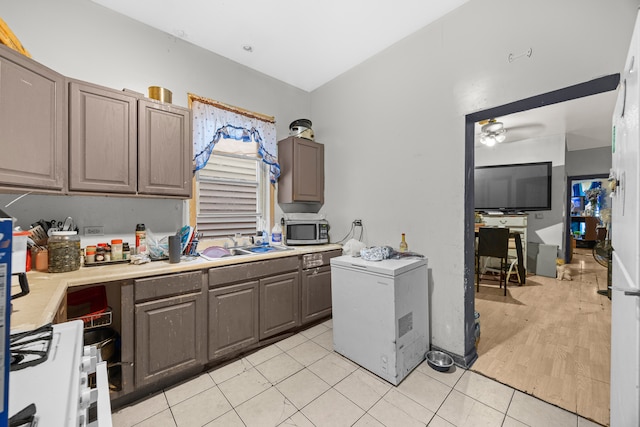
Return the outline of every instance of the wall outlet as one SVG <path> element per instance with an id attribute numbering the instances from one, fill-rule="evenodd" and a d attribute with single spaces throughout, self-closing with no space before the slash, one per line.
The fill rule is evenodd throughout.
<path id="1" fill-rule="evenodd" d="M 100 236 L 104 235 L 104 226 L 88 226 L 83 228 L 84 234 L 86 236 Z"/>
<path id="2" fill-rule="evenodd" d="M 541 213 L 535 213 L 535 218 L 538 219 L 543 219 L 543 214 Z"/>

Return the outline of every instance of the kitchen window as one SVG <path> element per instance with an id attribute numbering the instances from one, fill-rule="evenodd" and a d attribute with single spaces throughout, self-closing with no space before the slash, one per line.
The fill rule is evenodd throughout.
<path id="1" fill-rule="evenodd" d="M 219 238 L 233 236 L 237 234 L 252 235 L 270 225 L 273 214 L 273 185 L 281 172 L 276 155 L 277 151 L 275 118 L 249 111 L 195 95 L 189 94 L 189 104 L 193 113 L 193 127 L 194 159 L 196 174 L 194 196 L 190 204 L 191 222 L 207 238 Z"/>
<path id="2" fill-rule="evenodd" d="M 266 220 L 266 213 L 273 202 L 270 198 L 268 172 L 267 165 L 256 157 L 213 153 L 204 167 L 197 172 L 196 183 L 196 203 L 197 207 L 196 222 L 197 228 L 205 237 L 216 238 L 232 236 L 238 233 L 245 235 L 254 235 L 262 220 Z"/>

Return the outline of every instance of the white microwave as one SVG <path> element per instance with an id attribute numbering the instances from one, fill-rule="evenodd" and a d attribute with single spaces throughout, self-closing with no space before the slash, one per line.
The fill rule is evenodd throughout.
<path id="1" fill-rule="evenodd" d="M 287 219 L 284 223 L 285 228 L 284 231 L 285 236 L 284 239 L 286 245 L 316 245 L 329 243 L 329 226 L 327 221 L 323 219 Z"/>

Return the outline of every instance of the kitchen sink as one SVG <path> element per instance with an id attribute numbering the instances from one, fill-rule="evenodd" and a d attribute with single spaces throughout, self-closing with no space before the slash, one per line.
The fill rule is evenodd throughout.
<path id="1" fill-rule="evenodd" d="M 200 256 L 208 260 L 213 260 L 222 258 L 253 255 L 264 253 L 273 253 L 293 250 L 293 248 L 282 246 L 270 246 L 253 245 L 249 246 L 227 248 L 215 246 L 207 248 L 200 253 Z"/>
<path id="2" fill-rule="evenodd" d="M 274 246 L 252 245 L 248 246 L 236 248 L 236 251 L 240 251 L 240 253 L 255 254 L 280 252 L 293 250 L 293 248 L 282 246 Z"/>

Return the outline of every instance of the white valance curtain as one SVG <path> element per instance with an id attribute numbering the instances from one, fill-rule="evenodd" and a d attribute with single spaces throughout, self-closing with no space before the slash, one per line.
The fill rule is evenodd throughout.
<path id="1" fill-rule="evenodd" d="M 277 161 L 277 148 L 275 123 L 267 118 L 263 119 L 251 113 L 244 114 L 240 109 L 234 111 L 216 106 L 222 104 L 189 94 L 193 116 L 193 136 L 195 171 L 201 169 L 207 164 L 212 152 L 220 152 L 244 155 L 254 155 L 259 157 L 270 166 L 270 180 L 274 184 L 280 175 L 280 167 Z"/>

